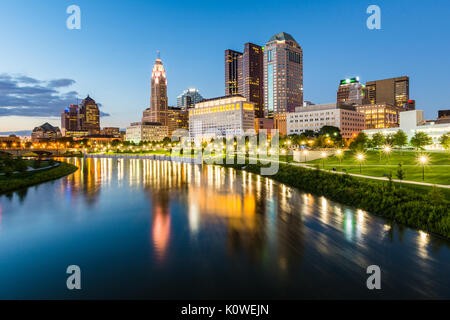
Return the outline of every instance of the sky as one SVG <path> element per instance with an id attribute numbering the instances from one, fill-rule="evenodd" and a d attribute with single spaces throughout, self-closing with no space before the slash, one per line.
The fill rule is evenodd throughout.
<path id="1" fill-rule="evenodd" d="M 60 111 L 89 95 L 101 104 L 101 125 L 125 128 L 130 122 L 139 121 L 143 110 L 149 106 L 151 70 L 158 50 L 167 72 L 169 105 L 176 105 L 176 98 L 184 89 L 196 87 L 206 99 L 224 95 L 224 50 L 229 48 L 240 51 L 246 42 L 264 45 L 272 35 L 283 31 L 291 34 L 304 50 L 304 98 L 317 104 L 335 102 L 339 80 L 358 75 L 362 82 L 406 75 L 410 76 L 410 97 L 416 100 L 416 108 L 424 110 L 426 119 L 435 119 L 439 109 L 450 109 L 450 18 L 450 0 L 421 1 L 411 0 L 324 0 L 268 1 L 264 0 L 218 1 L 139 0 L 115 1 L 93 0 L 1 0 L 0 5 L 0 132 L 30 130 L 46 122 L 60 126 Z M 81 30 L 70 30 L 66 27 L 67 9 L 72 4 L 81 8 Z M 369 30 L 365 24 L 369 16 L 366 11 L 370 5 L 378 5 L 381 10 L 381 30 Z"/>

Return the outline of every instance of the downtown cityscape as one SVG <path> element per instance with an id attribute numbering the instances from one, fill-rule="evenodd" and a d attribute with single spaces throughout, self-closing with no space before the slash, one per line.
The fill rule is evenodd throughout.
<path id="1" fill-rule="evenodd" d="M 92 22 L 98 4 L 83 2 L 63 3 L 56 10 L 62 11 L 62 33 L 68 40 L 84 43 L 74 61 L 57 57 L 46 67 L 42 53 L 36 53 L 35 68 L 10 66 L 11 53 L 0 54 L 0 114 L 0 255 L 0 300 L 138 299 L 187 301 L 170 311 L 176 316 L 274 316 L 277 305 L 266 301 L 294 300 L 450 300 L 450 135 L 449 72 L 447 43 L 425 56 L 407 46 L 411 44 L 395 36 L 404 25 L 391 22 L 402 6 L 381 1 L 377 4 L 326 1 L 289 3 L 293 12 L 306 20 L 283 20 L 277 8 L 261 3 L 260 15 L 275 21 L 251 33 L 249 21 L 233 27 L 230 21 L 256 17 L 253 1 L 245 2 L 240 15 L 217 4 L 162 4 L 112 1 L 99 21 L 123 11 L 131 16 L 121 31 L 96 31 L 101 26 Z M 174 23 L 184 12 L 195 12 L 189 19 L 204 19 L 202 27 L 185 26 L 189 41 L 175 41 Z M 0 8 L 10 16 L 45 11 L 44 5 L 7 1 Z M 334 19 L 348 19 L 346 27 L 314 25 L 318 10 L 346 12 Z M 31 48 L 37 44 L 27 34 L 37 22 L 14 22 L 17 34 L 28 40 Z M 410 14 L 441 15 L 438 9 L 424 9 L 423 3 L 409 7 Z M 373 42 L 373 48 L 358 49 L 358 38 L 348 38 L 346 29 L 361 29 L 363 47 Z M 225 36 L 216 22 L 228 13 L 231 31 Z M 152 41 L 152 52 L 141 53 L 131 42 Z M 148 38 L 130 39 L 135 24 Z M 208 304 L 204 301 L 244 301 L 233 305 Z M 153 17 L 150 25 L 137 18 L 146 12 Z M 72 70 L 84 84 L 63 75 Z M 432 46 L 438 40 L 416 33 Z M 449 4 L 439 0 L 436 5 L 449 12 Z M 12 41 L 11 48 L 23 47 L 22 40 Z M 94 62 L 85 58 L 102 50 Z M 440 29 L 444 35 L 450 27 L 447 21 Z M 360 16 L 358 23 L 351 19 L 355 10 Z M 245 305 L 246 300 L 267 302 Z M 49 50 L 58 50 L 59 44 L 49 45 Z M 161 17 L 172 10 L 175 16 Z M 393 45 L 399 40 L 402 51 Z"/>

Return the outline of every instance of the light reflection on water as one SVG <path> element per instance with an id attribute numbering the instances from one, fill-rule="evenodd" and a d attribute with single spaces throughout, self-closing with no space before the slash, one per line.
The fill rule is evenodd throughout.
<path id="1" fill-rule="evenodd" d="M 135 159 L 76 159 L 66 159 L 81 169 L 69 177 L 0 198 L 0 254 L 10 258 L 0 260 L 0 298 L 105 298 L 339 298 L 403 298 L 450 297 L 450 279 L 445 275 L 450 266 L 449 242 L 424 233 L 410 230 L 370 215 L 363 211 L 338 204 L 327 199 L 300 192 L 265 177 L 215 166 L 203 166 Z M 86 290 L 75 296 L 60 286 L 65 282 L 64 265 L 78 263 L 88 274 Z M 380 264 L 383 276 L 383 291 L 370 293 L 365 287 L 367 265 Z M 24 277 L 30 285 L 18 286 L 16 282 Z M 32 270 L 34 262 L 40 266 Z"/>

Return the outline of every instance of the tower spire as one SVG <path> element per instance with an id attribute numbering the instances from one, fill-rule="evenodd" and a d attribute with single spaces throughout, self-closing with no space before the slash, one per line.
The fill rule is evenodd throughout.
<path id="1" fill-rule="evenodd" d="M 156 55 L 157 55 L 157 59 L 160 59 L 160 52 L 161 51 L 157 50 Z"/>

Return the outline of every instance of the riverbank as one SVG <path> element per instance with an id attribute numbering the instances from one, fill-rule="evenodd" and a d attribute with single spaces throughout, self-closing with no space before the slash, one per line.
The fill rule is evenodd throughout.
<path id="1" fill-rule="evenodd" d="M 37 170 L 28 172 L 20 173 L 16 173 L 9 177 L 4 176 L 0 178 L 0 195 L 6 193 L 18 190 L 27 187 L 39 184 L 45 182 L 58 179 L 68 175 L 78 170 L 78 168 L 71 164 L 63 162 L 59 162 L 59 166 L 41 170 Z"/>
<path id="2" fill-rule="evenodd" d="M 334 201 L 355 207 L 410 227 L 438 234 L 450 239 L 450 203 L 437 188 L 427 194 L 419 193 L 409 189 L 400 187 L 391 182 L 377 182 L 360 179 L 347 175 L 338 175 L 318 170 L 296 167 L 280 163 L 278 172 L 269 178 L 287 185 L 315 195 L 324 196 Z M 225 164 L 221 166 L 240 170 L 244 170 L 259 175 L 262 165 L 239 165 L 235 164 L 229 165 Z"/>

